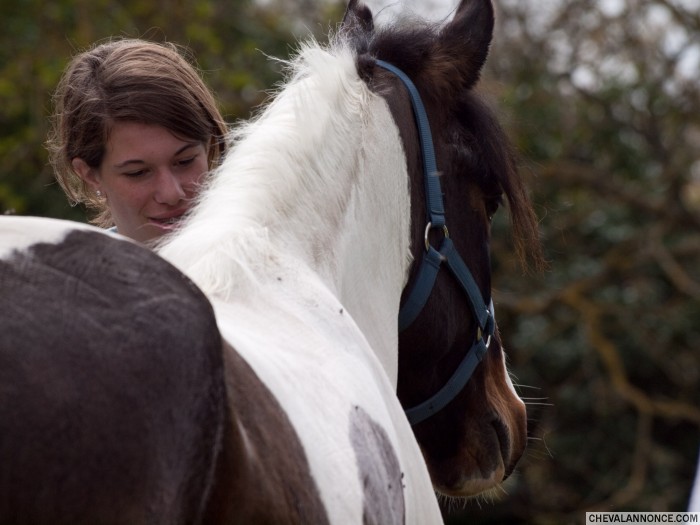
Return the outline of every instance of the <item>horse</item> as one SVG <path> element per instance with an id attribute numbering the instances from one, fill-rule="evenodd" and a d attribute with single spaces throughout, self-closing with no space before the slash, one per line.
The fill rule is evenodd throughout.
<path id="1" fill-rule="evenodd" d="M 440 28 L 419 22 L 375 29 L 371 10 L 351 0 L 339 31 L 327 46 L 307 42 L 289 65 L 288 78 L 271 102 L 254 119 L 233 129 L 231 151 L 208 179 L 191 214 L 154 251 L 91 227 L 46 219 L 10 217 L 0 218 L 0 284 L 4 334 L 0 352 L 0 463 L 0 522 L 47 523 L 437 523 L 442 520 L 433 489 L 454 496 L 472 495 L 497 485 L 512 472 L 526 444 L 526 409 L 509 380 L 490 296 L 489 223 L 502 199 L 507 198 L 520 253 L 534 246 L 536 223 L 502 128 L 474 90 L 493 33 L 493 8 L 488 0 L 462 0 L 451 22 Z"/>
<path id="2" fill-rule="evenodd" d="M 271 368 L 257 347 L 274 347 L 278 344 L 260 344 L 257 330 L 245 337 L 245 325 L 270 314 L 269 303 L 280 304 L 279 294 L 294 293 L 293 311 L 308 311 L 308 304 L 327 304 L 316 297 L 303 299 L 317 287 L 333 296 L 329 310 L 350 315 L 378 359 L 407 412 L 436 489 L 449 496 L 473 496 L 497 485 L 511 473 L 526 445 L 526 411 L 509 378 L 490 303 L 489 231 L 491 218 L 505 195 L 510 208 L 519 252 L 538 260 L 537 222 L 506 137 L 495 116 L 474 90 L 493 35 L 494 12 L 489 0 L 463 0 L 450 23 L 441 28 L 415 22 L 377 30 L 370 10 L 356 1 L 350 2 L 338 37 L 330 50 L 308 45 L 291 65 L 291 79 L 259 118 L 236 131 L 234 150 L 202 194 L 202 201 L 189 222 L 158 251 L 194 279 L 213 301 L 224 337 L 264 376 Z M 279 387 L 278 399 L 289 400 L 288 412 L 295 412 L 296 390 Z M 267 384 L 283 386 L 284 366 Z M 445 214 L 457 228 L 447 230 Z M 402 331 L 396 331 L 397 312 Z M 451 271 L 438 271 L 442 263 Z"/>

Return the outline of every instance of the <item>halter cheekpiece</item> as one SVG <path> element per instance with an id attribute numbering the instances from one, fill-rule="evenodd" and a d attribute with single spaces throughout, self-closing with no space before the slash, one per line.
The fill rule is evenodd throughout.
<path id="1" fill-rule="evenodd" d="M 427 203 L 426 207 L 427 213 L 425 233 L 425 249 L 415 282 L 399 312 L 399 330 L 403 331 L 418 317 L 432 292 L 438 273 L 444 262 L 457 280 L 467 296 L 473 314 L 478 324 L 476 339 L 451 377 L 441 389 L 427 400 L 411 408 L 405 410 L 409 422 L 414 425 L 428 418 L 443 408 L 458 395 L 466 385 L 487 351 L 495 329 L 495 321 L 492 301 L 488 304 L 484 301 L 479 288 L 466 264 L 455 248 L 446 225 L 443 196 L 439 179 L 432 137 L 426 112 L 417 88 L 405 73 L 391 64 L 377 59 L 376 64 L 394 74 L 403 82 L 409 93 L 418 130 L 423 158 L 424 180 Z M 438 249 L 434 248 L 428 238 L 432 229 L 442 231 L 442 239 Z"/>

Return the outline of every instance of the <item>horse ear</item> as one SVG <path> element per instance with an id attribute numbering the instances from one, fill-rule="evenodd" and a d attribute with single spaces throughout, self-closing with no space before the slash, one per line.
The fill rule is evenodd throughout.
<path id="1" fill-rule="evenodd" d="M 374 28 L 373 16 L 371 10 L 359 0 L 350 0 L 341 23 L 341 31 L 345 33 L 355 34 L 360 33 L 370 33 Z"/>
<path id="2" fill-rule="evenodd" d="M 442 60 L 447 60 L 458 73 L 458 77 L 463 89 L 469 89 L 475 84 L 479 77 L 481 69 L 485 63 L 493 34 L 494 22 L 494 12 L 491 0 L 461 0 L 453 18 L 441 31 L 438 45 L 440 49 L 437 55 Z"/>

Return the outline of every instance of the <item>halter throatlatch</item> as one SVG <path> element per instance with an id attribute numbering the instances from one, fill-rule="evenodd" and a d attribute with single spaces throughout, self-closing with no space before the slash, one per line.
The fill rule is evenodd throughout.
<path id="1" fill-rule="evenodd" d="M 444 262 L 457 280 L 467 296 L 473 314 L 478 324 L 476 339 L 451 377 L 441 389 L 427 400 L 411 408 L 405 410 L 409 422 L 414 425 L 428 418 L 446 406 L 466 385 L 478 365 L 485 355 L 495 328 L 495 321 L 492 301 L 487 305 L 469 269 L 455 248 L 446 226 L 443 196 L 438 174 L 432 137 L 426 112 L 417 89 L 408 76 L 395 66 L 377 59 L 377 65 L 395 74 L 404 84 L 409 92 L 418 129 L 423 157 L 424 180 L 427 203 L 426 208 L 427 212 L 425 238 L 426 250 L 423 255 L 415 282 L 399 313 L 399 331 L 404 330 L 418 317 L 432 292 L 438 273 Z M 429 234 L 434 228 L 443 232 L 442 240 L 438 249 L 430 245 Z"/>

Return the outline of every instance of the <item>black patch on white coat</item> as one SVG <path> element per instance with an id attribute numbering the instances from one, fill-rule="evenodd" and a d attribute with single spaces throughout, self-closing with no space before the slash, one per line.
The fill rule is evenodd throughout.
<path id="1" fill-rule="evenodd" d="M 73 231 L 60 243 L 39 243 L 0 259 L 0 523 L 49 524 L 198 524 L 212 480 L 223 428 L 225 395 L 220 336 L 211 306 L 201 292 L 173 266 L 140 245 L 95 232 Z"/>
<path id="2" fill-rule="evenodd" d="M 363 523 L 367 525 L 405 524 L 405 507 L 403 487 L 403 476 L 397 456 L 385 430 L 369 416 L 365 410 L 356 405 L 350 413 L 350 439 L 354 449 L 361 482 L 364 489 L 364 500 Z"/>
<path id="3" fill-rule="evenodd" d="M 224 349 L 229 407 L 223 450 L 219 458 L 215 484 L 205 520 L 206 524 L 247 525 L 251 524 L 262 525 L 303 524 L 324 525 L 330 522 L 311 470 L 304 447 L 287 414 L 273 393 L 260 379 L 252 368 L 236 350 L 224 342 Z"/>

